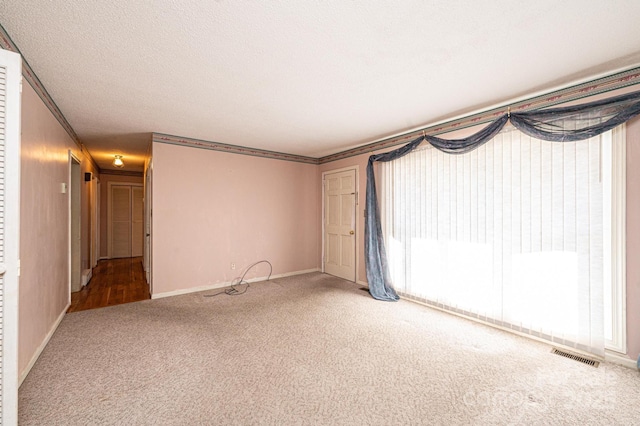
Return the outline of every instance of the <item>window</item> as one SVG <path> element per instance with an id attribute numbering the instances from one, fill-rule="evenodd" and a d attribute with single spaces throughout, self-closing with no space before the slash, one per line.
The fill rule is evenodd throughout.
<path id="1" fill-rule="evenodd" d="M 417 150 L 395 161 L 382 164 L 382 218 L 393 285 L 400 294 L 486 321 L 602 356 L 605 346 L 624 351 L 623 281 L 624 269 L 624 200 L 624 127 L 585 141 L 560 143 L 537 140 L 507 126 L 499 135 L 474 151 L 460 155 L 446 154 L 429 146 Z"/>

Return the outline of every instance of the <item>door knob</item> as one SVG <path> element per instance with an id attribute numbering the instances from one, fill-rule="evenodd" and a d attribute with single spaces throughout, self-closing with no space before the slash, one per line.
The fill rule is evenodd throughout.
<path id="1" fill-rule="evenodd" d="M 354 235 L 355 231 L 354 233 L 354 230 L 351 230 L 349 234 L 352 235 Z"/>

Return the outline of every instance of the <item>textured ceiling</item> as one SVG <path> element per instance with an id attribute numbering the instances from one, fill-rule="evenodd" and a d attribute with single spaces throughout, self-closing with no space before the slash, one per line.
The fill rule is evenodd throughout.
<path id="1" fill-rule="evenodd" d="M 114 0 L 108 2 L 82 1 L 3 0 L 0 4 L 0 23 L 12 38 L 80 138 L 101 166 L 107 168 L 114 152 L 129 158 L 128 168 L 139 170 L 150 140 L 149 131 L 315 157 L 327 155 L 423 125 L 539 91 L 640 64 L 640 0 L 612 0 L 599 2 L 540 0 L 526 2 L 507 0 L 454 1 L 417 0 L 395 1 L 290 0 L 274 1 L 215 1 L 168 0 L 146 1 Z"/>

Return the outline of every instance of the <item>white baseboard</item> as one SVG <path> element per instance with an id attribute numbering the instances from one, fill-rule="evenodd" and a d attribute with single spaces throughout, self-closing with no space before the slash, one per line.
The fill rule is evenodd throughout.
<path id="1" fill-rule="evenodd" d="M 98 260 L 108 260 L 111 258 L 107 256 L 102 256 L 98 258 L 100 259 Z"/>
<path id="2" fill-rule="evenodd" d="M 33 356 L 28 364 L 24 370 L 20 373 L 18 386 L 20 387 L 23 382 L 33 367 L 46 346 L 57 329 L 60 323 L 65 316 L 66 312 L 70 305 L 70 303 L 68 303 L 51 328 L 40 345 L 35 352 Z"/>
<path id="3" fill-rule="evenodd" d="M 616 353 L 615 352 L 605 351 L 605 361 L 606 361 L 634 369 L 637 369 L 637 361 L 632 359 L 625 355 Z"/>
<path id="4" fill-rule="evenodd" d="M 92 269 L 87 269 L 82 272 L 82 287 L 86 286 L 88 284 L 92 277 Z"/>
<path id="5" fill-rule="evenodd" d="M 368 288 L 369 287 L 367 282 L 362 281 L 358 280 L 357 279 L 356 283 L 363 286 Z"/>
<path id="6" fill-rule="evenodd" d="M 198 292 L 212 290 L 227 287 L 233 284 L 233 280 L 228 282 L 222 282 L 208 285 L 189 288 L 176 290 L 167 292 L 155 293 L 151 295 L 151 299 L 157 299 L 174 296 Z M 297 271 L 274 275 L 271 275 L 270 279 L 282 278 L 285 277 L 299 275 L 316 272 L 319 272 L 319 268 Z M 245 280 L 250 283 L 267 280 L 267 276 L 263 276 Z"/>

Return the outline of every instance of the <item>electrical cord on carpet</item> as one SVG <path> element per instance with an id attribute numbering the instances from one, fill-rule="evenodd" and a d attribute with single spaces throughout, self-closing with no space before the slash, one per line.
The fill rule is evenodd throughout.
<path id="1" fill-rule="evenodd" d="M 235 282 L 239 277 L 234 278 L 230 287 L 220 292 L 213 294 L 204 295 L 204 297 L 213 297 L 222 294 L 226 294 L 232 296 L 241 295 L 245 293 L 248 289 L 250 285 L 248 281 L 244 281 L 244 279 L 249 270 L 255 266 L 261 263 L 267 263 L 270 267 L 270 271 L 266 281 L 269 281 L 272 273 L 272 265 L 269 261 L 265 260 L 261 260 L 250 265 L 245 269 L 242 275 L 239 279 L 239 281 Z M 244 284 L 246 285 L 243 290 L 240 290 L 236 287 Z"/>

